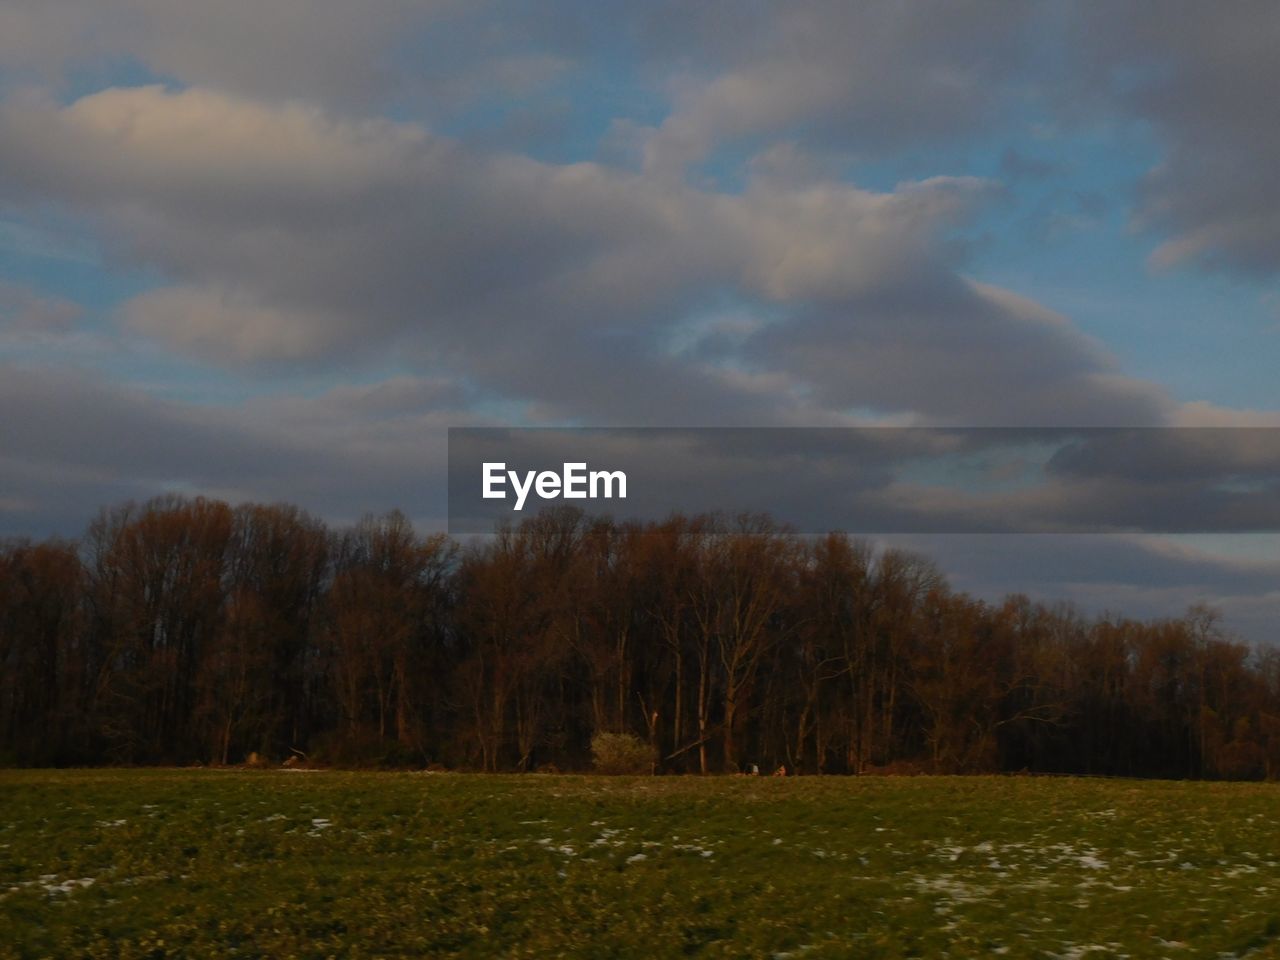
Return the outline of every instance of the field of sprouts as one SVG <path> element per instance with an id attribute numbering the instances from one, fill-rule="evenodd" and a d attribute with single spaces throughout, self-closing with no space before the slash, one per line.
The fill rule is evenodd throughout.
<path id="1" fill-rule="evenodd" d="M 218 770 L 103 770 L 99 771 L 0 771 L 0 957 L 754 957 L 771 958 L 888 957 L 1265 957 L 1280 954 L 1280 786 L 1030 778 L 630 778 Z"/>

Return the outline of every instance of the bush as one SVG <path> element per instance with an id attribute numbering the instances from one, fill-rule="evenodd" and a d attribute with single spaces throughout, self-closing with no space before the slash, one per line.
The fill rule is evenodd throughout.
<path id="1" fill-rule="evenodd" d="M 653 750 L 649 744 L 634 735 L 618 733 L 598 733 L 592 738 L 591 746 L 594 764 L 597 771 L 604 774 L 652 774 L 655 758 Z"/>

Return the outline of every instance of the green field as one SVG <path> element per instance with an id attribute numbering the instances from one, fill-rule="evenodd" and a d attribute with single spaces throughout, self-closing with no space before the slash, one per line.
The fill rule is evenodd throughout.
<path id="1" fill-rule="evenodd" d="M 627 778 L 206 770 L 0 771 L 0 957 L 360 956 L 791 957 L 1007 956 L 1012 957 L 1280 956 L 1280 788 L 1263 785 L 1016 778 Z"/>

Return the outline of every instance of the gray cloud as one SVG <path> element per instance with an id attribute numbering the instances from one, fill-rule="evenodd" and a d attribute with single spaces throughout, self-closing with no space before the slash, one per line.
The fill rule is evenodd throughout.
<path id="1" fill-rule="evenodd" d="M 443 496 L 442 427 L 474 419 L 457 408 L 467 395 L 456 383 L 401 377 L 373 385 L 340 387 L 316 397 L 268 397 L 231 408 L 213 408 L 161 401 L 75 371 L 19 368 L 0 366 L 0 451 L 0 528 L 11 534 L 78 534 L 93 506 L 175 490 L 241 499 L 289 500 L 340 523 L 354 519 L 353 512 L 401 506 L 426 527 L 440 527 Z M 1227 614 L 1227 625 L 1253 640 L 1271 641 L 1280 604 L 1280 570 L 1275 561 L 1248 561 L 1151 537 L 1073 536 L 939 536 L 893 537 L 891 542 L 933 555 L 958 587 L 995 599 L 1014 589 L 1049 599 L 1070 598 L 1089 613 L 1118 608 L 1135 615 L 1168 615 L 1201 600 L 1219 605 Z"/>
<path id="2" fill-rule="evenodd" d="M 20 337 L 38 337 L 61 334 L 69 331 L 82 312 L 78 305 L 62 297 L 43 295 L 26 286 L 0 279 L 0 336 L 9 335 Z"/>
<path id="3" fill-rule="evenodd" d="M 203 84 L 251 96 L 316 99 L 344 106 L 365 105 L 383 99 L 399 85 L 392 50 L 407 36 L 413 36 L 450 11 L 448 0 L 375 0 L 357 5 L 336 0 L 223 0 L 216 4 L 144 0 L 17 0 L 0 7 L 0 63 L 10 72 L 59 82 L 70 70 L 132 58 L 158 74 L 191 84 Z"/>
<path id="4" fill-rule="evenodd" d="M 895 537 L 889 542 L 932 556 L 956 587 L 996 601 L 1012 591 L 1050 602 L 1070 601 L 1087 615 L 1110 613 L 1142 618 L 1175 616 L 1197 603 L 1207 603 L 1223 610 L 1226 626 L 1250 641 L 1266 643 L 1280 642 L 1280 562 L 1273 560 L 1247 560 L 1213 547 L 1215 538 L 1194 538 L 1189 544 L 1153 536 L 1107 535 L 956 535 Z M 1258 551 L 1275 555 L 1280 534 L 1253 535 Z"/>
<path id="5" fill-rule="evenodd" d="M 496 429 L 454 432 L 450 436 L 450 514 L 470 532 L 483 532 L 511 512 L 511 504 L 482 498 L 479 478 L 485 461 L 503 461 L 520 470 L 559 470 L 564 462 L 579 462 L 626 472 L 632 488 L 625 503 L 584 503 L 588 511 L 658 521 L 674 510 L 690 514 L 717 511 L 767 512 L 800 533 L 821 533 L 835 528 L 867 532 L 1207 532 L 1280 530 L 1280 430 L 1156 430 L 875 428 L 863 429 Z M 1234 460 L 1216 453 L 1233 447 Z"/>
<path id="6" fill-rule="evenodd" d="M 1153 535 L 1058 534 L 986 535 L 969 534 L 898 538 L 899 542 L 933 553 L 967 576 L 984 582 L 1007 581 L 1010 570 L 1020 570 L 1019 589 L 1042 591 L 1050 585 L 1066 582 L 1097 585 L 1120 585 L 1144 589 L 1168 587 L 1201 589 L 1220 596 L 1260 594 L 1280 589 L 1280 560 L 1262 561 L 1229 556 L 1210 548 L 1216 537 L 1196 537 L 1189 544 Z M 1280 533 L 1249 535 L 1268 544 L 1280 545 Z"/>
<path id="7" fill-rule="evenodd" d="M 1166 238 L 1152 258 L 1157 265 L 1168 266 L 1191 262 L 1268 274 L 1280 271 L 1280 191 L 1274 174 L 1280 163 L 1280 121 L 1274 92 L 1280 85 L 1280 7 L 1265 3 L 1222 6 L 1179 0 L 1158 6 L 1130 2 L 1080 6 L 1076 50 L 1082 55 L 1071 90 L 1085 90 L 1108 112 L 1118 105 L 1132 116 L 1153 125 L 1167 153 L 1144 182 L 1136 218 L 1140 226 Z"/>
<path id="8" fill-rule="evenodd" d="M 427 374 L 460 369 L 478 385 L 554 417 L 673 422 L 825 422 L 859 406 L 950 422 L 1001 422 L 1009 417 L 1008 393 L 1018 395 L 1018 421 L 1160 423 L 1171 408 L 1162 390 L 1119 374 L 1107 353 L 1064 320 L 1010 293 L 962 279 L 947 235 L 990 195 L 991 184 L 967 178 L 934 178 L 877 193 L 830 181 L 798 186 L 767 176 L 729 195 L 586 163 L 557 166 L 507 154 L 481 154 L 407 123 L 344 119 L 303 104 L 269 105 L 199 89 L 176 92 L 148 87 L 106 90 L 63 106 L 33 97 L 0 106 L 0 190 L 14 203 L 54 198 L 94 218 L 114 258 L 160 268 L 172 285 L 144 293 L 121 307 L 127 326 L 187 354 L 230 365 L 344 361 L 396 350 Z M 703 343 L 666 345 L 706 305 L 707 290 L 725 291 L 770 322 L 732 350 Z M 651 407 L 637 416 L 635 397 L 650 397 Z"/>
<path id="9" fill-rule="evenodd" d="M 1259 481 L 1280 479 L 1280 431 L 1264 426 L 1196 429 L 1101 431 L 1081 436 L 1078 441 L 1058 451 L 1049 464 L 1050 472 L 1069 478 L 1090 478 L 1175 484 L 1205 481 L 1247 483 L 1255 486 Z"/>
<path id="10" fill-rule="evenodd" d="M 113 385 L 83 371 L 0 365 L 0 526 L 6 532 L 75 534 L 97 506 L 174 491 L 220 496 L 232 500 L 291 501 L 340 522 L 366 511 L 399 507 L 418 519 L 440 527 L 443 518 L 444 432 L 448 424 L 469 423 L 474 417 L 458 407 L 466 392 L 455 383 L 404 377 L 366 386 L 344 386 L 313 397 L 289 396 L 258 398 L 233 407 L 212 407 L 157 399 L 138 389 Z"/>
<path id="11" fill-rule="evenodd" d="M 981 1 L 963 4 L 805 2 L 743 9 L 741 4 L 672 5 L 641 20 L 646 53 L 669 81 L 671 111 L 646 140 L 645 151 L 651 167 L 679 172 L 724 146 L 795 140 L 808 149 L 867 158 L 884 151 L 973 136 L 992 118 L 1031 109 L 1045 122 L 1064 124 L 1149 124 L 1164 155 L 1140 185 L 1133 222 L 1162 240 L 1151 261 L 1161 268 L 1193 263 L 1271 276 L 1280 268 L 1280 200 L 1273 171 L 1280 165 L 1280 130 L 1273 91 L 1280 86 L 1280 10 L 1273 4 L 1216 5 L 1187 0 L 1157 5 L 1129 1 L 1056 7 Z M 1008 176 L 1049 175 L 1053 167 L 1009 151 L 1002 166 Z"/>
<path id="12" fill-rule="evenodd" d="M 1280 79 L 1273 52 L 1280 35 L 1280 13 L 1266 3 L 1231 10 L 1186 0 L 1154 8 L 1133 1 L 1055 9 L 997 0 L 850 3 L 828 0 L 762 6 L 732 2 L 559 4 L 531 10 L 512 3 L 461 4 L 453 0 L 382 0 L 357 6 L 332 0 L 236 0 L 215 4 L 144 0 L 19 0 L 0 8 L 0 76 L 62 84 L 70 74 L 134 60 L 159 76 L 259 100 L 303 99 L 343 110 L 410 102 L 419 116 L 433 118 L 498 97 L 522 98 L 573 72 L 592 77 L 626 63 L 666 110 L 656 116 L 637 91 L 615 121 L 655 170 L 677 175 L 723 146 L 768 152 L 781 138 L 806 151 L 859 157 L 971 136 L 989 121 L 1029 107 L 1068 123 L 1092 111 L 1112 122 L 1122 115 L 1153 124 L 1168 154 L 1145 181 L 1136 220 L 1165 241 L 1153 258 L 1164 265 L 1195 261 L 1270 274 L 1280 265 L 1280 237 L 1271 172 L 1280 160 L 1280 138 L 1271 93 Z M 479 139 L 509 143 L 523 123 L 551 123 L 544 104 L 525 104 L 493 128 L 480 123 Z M 1049 168 L 1009 153 L 1006 174 L 1044 173 Z"/>
<path id="13" fill-rule="evenodd" d="M 1173 407 L 1163 389 L 1123 376 L 1105 349 L 1076 330 L 1066 319 L 1010 292 L 945 275 L 884 297 L 867 297 L 812 309 L 791 326 L 765 329 L 748 347 L 759 358 L 782 358 L 788 369 L 804 377 L 825 405 L 841 408 L 871 403 L 882 408 L 919 411 L 936 422 L 1058 426 L 1133 425 L 1161 423 Z"/>
<path id="14" fill-rule="evenodd" d="M 953 3 L 844 3 L 837 0 L 808 0 L 798 3 L 746 7 L 739 3 L 664 4 L 642 35 L 651 42 L 650 53 L 673 65 L 678 79 L 670 83 L 674 107 L 646 146 L 646 161 L 652 169 L 677 172 L 706 157 L 718 144 L 773 135 L 799 139 L 805 146 L 865 153 L 972 132 L 1017 92 L 1008 81 L 1027 53 L 1025 31 L 1034 14 L 1029 6 L 993 0 Z"/>

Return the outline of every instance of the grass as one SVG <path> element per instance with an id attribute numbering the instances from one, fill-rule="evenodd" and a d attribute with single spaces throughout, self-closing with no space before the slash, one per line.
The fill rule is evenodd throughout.
<path id="1" fill-rule="evenodd" d="M 206 770 L 106 770 L 98 771 L 0 771 L 0 957 L 106 957 L 790 957 L 1203 957 L 1280 956 L 1280 787 L 1264 785 L 1013 778 L 625 778 Z"/>

